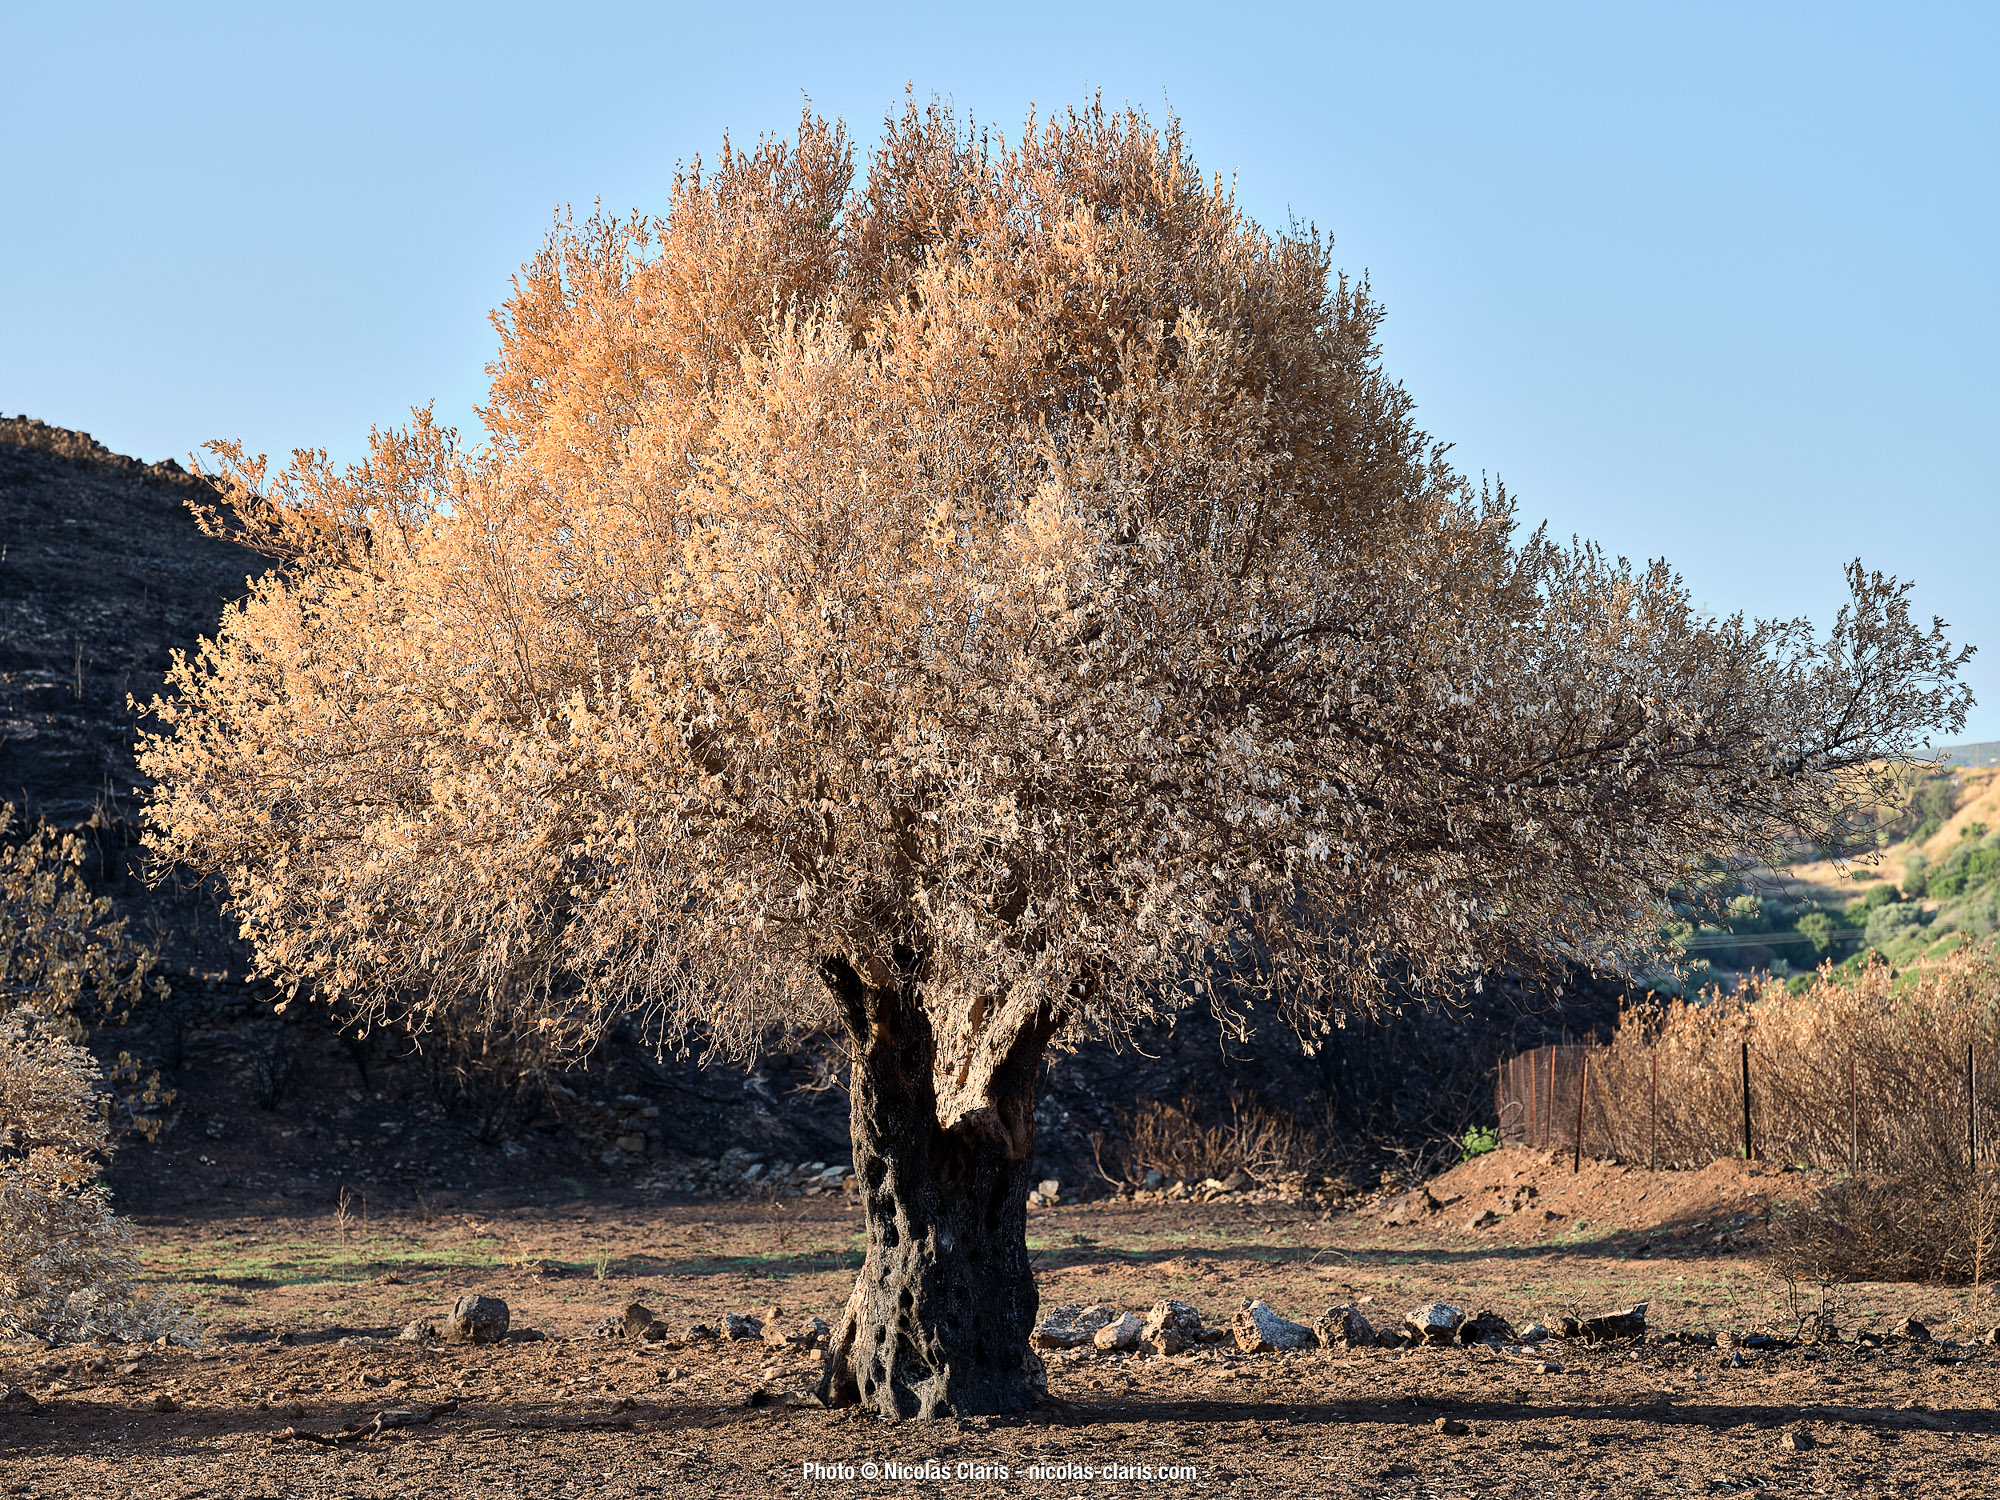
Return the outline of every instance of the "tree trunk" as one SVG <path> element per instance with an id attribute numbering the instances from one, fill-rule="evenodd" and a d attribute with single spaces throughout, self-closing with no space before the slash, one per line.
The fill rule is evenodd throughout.
<path id="1" fill-rule="evenodd" d="M 832 1343 L 819 1395 L 829 1405 L 861 1404 L 891 1418 L 990 1415 L 1025 1410 L 1041 1386 L 1039 1361 L 1029 1348 L 1039 1300 L 1025 1242 L 1025 1202 L 1033 1169 L 1034 1101 L 1050 1029 L 1037 1024 L 1016 1040 L 994 1077 L 990 1112 L 953 1130 L 940 1127 L 933 1076 L 934 1037 L 913 982 L 882 989 L 865 983 L 846 963 L 834 963 L 825 972 L 848 1024 L 852 1049 L 850 1134 L 869 1236 L 865 1261 Z"/>

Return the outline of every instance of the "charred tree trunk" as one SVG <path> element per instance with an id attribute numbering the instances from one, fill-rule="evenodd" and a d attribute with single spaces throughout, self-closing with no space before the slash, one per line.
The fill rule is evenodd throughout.
<path id="1" fill-rule="evenodd" d="M 860 1404 L 892 1418 L 1003 1414 L 1029 1408 L 1041 1383 L 1039 1359 L 1029 1349 L 1039 1298 L 1025 1242 L 1025 1203 L 1033 1168 L 1034 1101 L 1050 1029 L 1033 1026 L 1015 1041 L 994 1077 L 991 1109 L 955 1129 L 940 1126 L 933 1075 L 934 1038 L 914 982 L 870 986 L 846 963 L 834 963 L 824 971 L 846 1020 L 852 1046 L 851 1133 L 868 1234 L 865 1262 L 832 1342 L 820 1394 L 828 1405 Z"/>

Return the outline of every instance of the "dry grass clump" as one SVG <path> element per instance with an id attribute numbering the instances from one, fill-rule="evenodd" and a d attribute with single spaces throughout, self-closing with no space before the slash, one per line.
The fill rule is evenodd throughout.
<path id="1" fill-rule="evenodd" d="M 1627 1012 L 1610 1047 L 1591 1053 L 1583 1149 L 1629 1160 L 1690 1168 L 1743 1151 L 1743 1048 L 1749 1046 L 1751 1148 L 1760 1160 L 1843 1172 L 1812 1204 L 1777 1221 L 1778 1256 L 1805 1274 L 1902 1279 L 1980 1280 L 1991 1276 L 2000 1214 L 2000 1174 L 1987 1140 L 2000 1118 L 2000 951 L 1988 945 L 1900 974 L 1878 963 L 1839 983 L 1828 972 L 1796 995 L 1776 980 L 1724 997 L 1650 1004 Z M 1980 1142 L 1975 1163 L 1970 1125 L 1977 1120 Z"/>
<path id="2" fill-rule="evenodd" d="M 24 1011 L 0 1024 L 0 1334 L 69 1343 L 89 1339 L 194 1341 L 195 1330 L 187 1318 L 158 1295 L 143 1293 L 135 1286 L 137 1263 L 129 1230 L 112 1212 L 104 1189 L 95 1181 L 108 1134 L 103 1109 L 93 1089 L 98 1069 L 90 1054 Z"/>
<path id="3" fill-rule="evenodd" d="M 1226 1176 L 1239 1167 L 1261 1178 L 1311 1171 L 1324 1155 L 1314 1133 L 1293 1115 L 1232 1097 L 1228 1120 L 1205 1126 L 1195 1106 L 1185 1099 L 1177 1106 L 1150 1100 L 1125 1119 L 1123 1162 L 1134 1177 L 1155 1169 L 1170 1179 L 1201 1179 Z"/>

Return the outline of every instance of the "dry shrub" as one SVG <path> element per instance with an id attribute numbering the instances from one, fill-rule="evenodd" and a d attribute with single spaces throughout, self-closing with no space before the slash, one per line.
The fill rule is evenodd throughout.
<path id="1" fill-rule="evenodd" d="M 2000 1173 L 1983 1166 L 1975 1178 L 1962 1168 L 1951 1177 L 1869 1174 L 1838 1180 L 1821 1189 L 1811 1201 L 1773 1216 L 1772 1256 L 1781 1273 L 1801 1281 L 1892 1280 L 1934 1280 L 1978 1283 L 1991 1279 L 2000 1220 Z"/>
<path id="2" fill-rule="evenodd" d="M 0 804 L 0 1014 L 24 1005 L 57 1022 L 67 1035 L 80 1039 L 88 1022 L 128 1012 L 150 993 L 157 1000 L 166 995 L 165 982 L 152 972 L 158 961 L 158 951 L 129 939 L 125 919 L 114 917 L 110 900 L 92 895 L 84 873 L 86 850 L 81 836 L 40 823 L 21 830 L 12 804 Z"/>
<path id="3" fill-rule="evenodd" d="M 1192 1102 L 1184 1099 L 1178 1106 L 1149 1101 L 1124 1120 L 1124 1163 L 1132 1176 L 1156 1169 L 1169 1179 L 1223 1177 L 1240 1167 L 1255 1176 L 1268 1177 L 1312 1170 L 1323 1154 L 1314 1133 L 1291 1114 L 1232 1097 L 1227 1121 L 1205 1126 Z"/>
<path id="4" fill-rule="evenodd" d="M 1980 1060 L 1977 1101 L 1983 1134 L 1993 1126 L 2000 1089 L 2000 955 L 1989 945 L 1901 975 L 1878 963 L 1842 983 L 1826 974 L 1796 995 L 1774 980 L 1728 996 L 1647 1004 L 1625 1012 L 1611 1046 L 1593 1053 L 1584 1149 L 1639 1162 L 1651 1158 L 1650 1075 L 1658 1067 L 1658 1155 L 1661 1166 L 1692 1166 L 1740 1153 L 1742 1138 L 1741 1045 L 1750 1047 L 1753 1144 L 1758 1157 L 1772 1162 L 1964 1183 L 1968 1172 L 1966 1062 L 1969 1046 Z"/>
<path id="5" fill-rule="evenodd" d="M 68 1342 L 91 1339 L 195 1341 L 193 1324 L 159 1295 L 143 1293 L 135 1286 L 137 1264 L 129 1230 L 111 1211 L 104 1188 L 95 1181 L 107 1138 L 105 1112 L 93 1088 L 98 1068 L 89 1054 L 40 1020 L 23 1012 L 0 1025 L 0 1205 L 0 1334 Z"/>
<path id="6" fill-rule="evenodd" d="M 503 1013 L 468 1010 L 441 1010 L 422 1021 L 405 1022 L 404 1036 L 411 1056 L 432 1098 L 455 1125 L 483 1144 L 492 1145 L 534 1113 L 547 1099 L 549 1081 L 568 1059 L 548 1039 L 548 1033 Z"/>
<path id="7" fill-rule="evenodd" d="M 1742 1046 L 1749 1043 L 1752 1144 L 1759 1159 L 1844 1172 L 1810 1204 L 1780 1217 L 1774 1229 L 1779 1260 L 1803 1276 L 1976 1280 L 1992 1276 L 2000 1185 L 1984 1144 L 1976 1171 L 1968 1143 L 1968 1048 L 1977 1061 L 1974 1105 L 1983 1138 L 1994 1129 L 2000 1089 L 2000 953 L 1991 944 L 1900 974 L 1879 963 L 1840 983 L 1827 971 L 1796 995 L 1774 980 L 1728 996 L 1650 1004 L 1627 1011 L 1610 1046 L 1592 1052 L 1583 1149 L 1639 1162 L 1654 1155 L 1652 1085 L 1657 1066 L 1657 1156 L 1661 1166 L 1693 1167 L 1742 1152 Z"/>

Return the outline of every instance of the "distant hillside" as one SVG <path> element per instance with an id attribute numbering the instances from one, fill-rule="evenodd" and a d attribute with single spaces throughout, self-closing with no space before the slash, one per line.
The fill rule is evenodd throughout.
<path id="1" fill-rule="evenodd" d="M 1970 767 L 1975 768 L 2000 767 L 2000 740 L 1943 747 L 1938 752 L 1941 764 L 1948 768 Z"/>
<path id="2" fill-rule="evenodd" d="M 130 824 L 137 773 L 132 750 L 134 719 L 126 698 L 143 701 L 158 689 L 171 651 L 214 629 L 225 601 L 240 594 L 262 559 L 201 534 L 185 505 L 199 483 L 172 461 L 149 465 L 112 453 L 88 436 L 24 417 L 0 418 L 0 801 L 12 802 L 27 816 L 75 826 L 94 815 Z"/>

